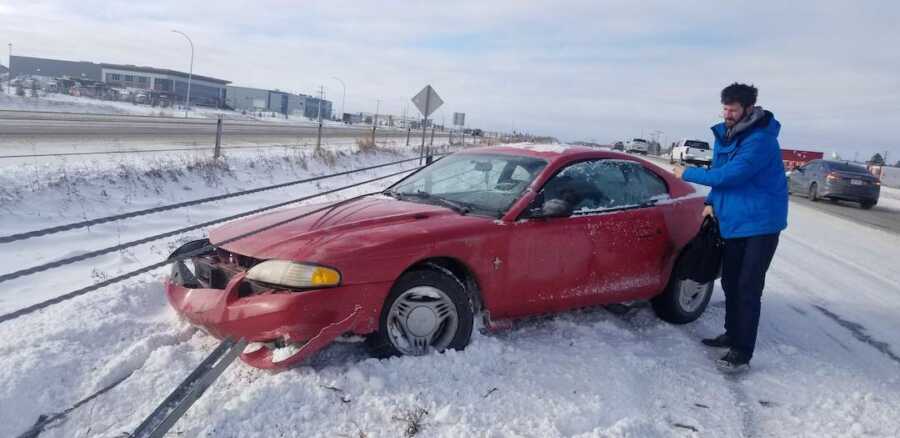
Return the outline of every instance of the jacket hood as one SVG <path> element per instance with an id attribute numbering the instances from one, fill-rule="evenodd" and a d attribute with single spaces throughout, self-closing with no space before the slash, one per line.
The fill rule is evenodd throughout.
<path id="1" fill-rule="evenodd" d="M 750 113 L 729 130 L 724 122 L 718 123 L 711 128 L 714 134 L 719 139 L 724 143 L 731 143 L 733 139 L 746 136 L 752 132 L 759 129 L 768 135 L 777 138 L 780 133 L 780 124 L 775 118 L 773 113 L 758 106 L 752 108 Z"/>

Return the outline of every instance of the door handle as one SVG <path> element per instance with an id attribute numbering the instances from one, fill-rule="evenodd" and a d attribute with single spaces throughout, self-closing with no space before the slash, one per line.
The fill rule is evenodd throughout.
<path id="1" fill-rule="evenodd" d="M 638 237 L 641 238 L 650 238 L 655 236 L 659 234 L 661 234 L 661 229 L 657 228 L 655 229 L 647 229 L 639 230 L 638 233 Z"/>

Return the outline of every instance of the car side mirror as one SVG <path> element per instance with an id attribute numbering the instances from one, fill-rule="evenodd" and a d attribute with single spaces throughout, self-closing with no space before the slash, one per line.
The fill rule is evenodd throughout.
<path id="1" fill-rule="evenodd" d="M 569 217 L 573 214 L 573 209 L 572 205 L 565 201 L 560 199 L 552 199 L 544 201 L 539 197 L 532 204 L 527 211 L 527 218 L 564 218 Z"/>

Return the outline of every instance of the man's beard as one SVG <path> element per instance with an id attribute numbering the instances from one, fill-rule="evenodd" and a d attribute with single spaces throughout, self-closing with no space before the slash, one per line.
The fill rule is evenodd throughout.
<path id="1" fill-rule="evenodd" d="M 738 121 L 738 120 L 725 119 L 724 121 L 727 128 L 730 128 L 736 125 Z"/>

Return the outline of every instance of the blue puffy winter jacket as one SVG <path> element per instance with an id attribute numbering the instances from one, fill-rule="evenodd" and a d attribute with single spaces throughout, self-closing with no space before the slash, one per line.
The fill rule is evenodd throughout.
<path id="1" fill-rule="evenodd" d="M 718 218 L 722 237 L 728 239 L 776 233 L 787 227 L 788 197 L 785 172 L 777 139 L 781 125 L 768 110 L 762 117 L 745 129 L 732 135 L 730 139 L 726 137 L 726 127 L 724 122 L 711 127 L 715 137 L 714 154 L 711 169 L 687 168 L 683 175 L 683 180 L 712 187 L 706 202 L 713 206 L 714 214 Z"/>

